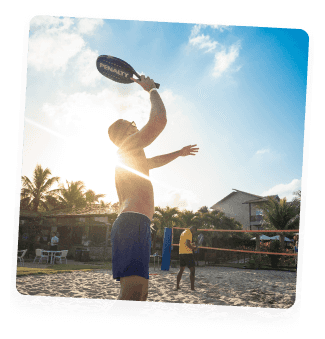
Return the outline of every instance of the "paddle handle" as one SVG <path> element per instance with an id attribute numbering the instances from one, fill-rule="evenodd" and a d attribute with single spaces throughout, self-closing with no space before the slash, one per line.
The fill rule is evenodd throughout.
<path id="1" fill-rule="evenodd" d="M 133 71 L 136 76 L 140 79 L 141 79 L 140 75 L 136 72 L 134 71 Z M 159 89 L 160 85 L 159 83 L 155 83 L 156 88 Z"/>

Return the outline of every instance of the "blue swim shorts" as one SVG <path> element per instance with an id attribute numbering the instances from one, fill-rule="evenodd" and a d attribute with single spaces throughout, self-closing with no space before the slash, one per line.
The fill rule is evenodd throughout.
<path id="1" fill-rule="evenodd" d="M 113 278 L 120 282 L 120 278 L 135 275 L 149 279 L 149 264 L 151 248 L 151 244 L 150 219 L 146 216 L 142 214 L 133 212 L 125 212 L 120 214 L 113 224 L 111 233 L 112 253 L 112 262 Z"/>

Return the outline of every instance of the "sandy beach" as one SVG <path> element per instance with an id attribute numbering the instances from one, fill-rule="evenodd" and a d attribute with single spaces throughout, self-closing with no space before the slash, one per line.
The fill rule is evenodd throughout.
<path id="1" fill-rule="evenodd" d="M 189 270 L 185 269 L 180 286 L 180 290 L 176 290 L 176 276 L 179 268 L 171 268 L 168 272 L 150 268 L 149 292 L 147 302 L 183 303 L 196 304 L 225 305 L 270 308 L 289 308 L 294 304 L 296 291 L 296 272 L 236 269 L 224 267 L 196 267 L 195 291 L 190 290 Z M 119 282 L 113 280 L 111 270 L 99 270 L 84 272 L 79 271 L 49 275 L 33 275 L 21 277 L 17 277 L 16 284 L 19 293 L 26 295 L 102 299 L 117 299 L 119 292 Z"/>

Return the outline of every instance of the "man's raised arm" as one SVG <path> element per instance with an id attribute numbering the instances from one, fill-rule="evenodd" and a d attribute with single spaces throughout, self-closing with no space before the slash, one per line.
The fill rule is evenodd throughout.
<path id="1" fill-rule="evenodd" d="M 165 127 L 167 123 L 166 110 L 162 100 L 159 94 L 155 88 L 155 84 L 153 80 L 148 77 L 146 78 L 142 75 L 140 80 L 134 79 L 132 78 L 133 81 L 138 83 L 145 91 L 149 92 L 151 105 L 151 109 L 148 123 L 138 132 L 132 135 L 128 138 L 122 148 L 129 149 L 144 148 L 150 145 L 158 136 L 162 132 Z"/>
<path id="2" fill-rule="evenodd" d="M 148 164 L 148 168 L 151 169 L 163 166 L 169 163 L 174 160 L 180 156 L 184 156 L 193 155 L 198 152 L 199 148 L 194 147 L 198 145 L 191 145 L 184 147 L 180 150 L 175 152 L 163 155 L 162 155 L 147 159 Z"/>
<path id="3" fill-rule="evenodd" d="M 134 82 L 138 83 L 145 91 L 149 92 L 151 104 L 151 108 L 149 120 L 148 124 L 158 121 L 162 123 L 165 126 L 167 122 L 166 111 L 165 107 L 157 90 L 154 81 L 148 77 L 147 78 L 143 75 L 141 75 L 141 80 L 136 80 L 138 79 L 131 78 Z"/>

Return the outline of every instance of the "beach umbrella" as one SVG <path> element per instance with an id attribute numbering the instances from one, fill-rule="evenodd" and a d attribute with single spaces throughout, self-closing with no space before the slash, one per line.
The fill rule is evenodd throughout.
<path id="1" fill-rule="evenodd" d="M 278 235 L 275 236 L 270 238 L 272 240 L 279 240 L 280 238 L 280 236 Z M 283 239 L 287 242 L 292 242 L 294 241 L 286 237 Z"/>
<path id="2" fill-rule="evenodd" d="M 271 238 L 263 234 L 263 235 L 260 236 L 260 240 L 265 240 L 263 241 L 267 240 L 270 240 Z M 250 240 L 256 240 L 256 237 L 255 237 Z"/>

